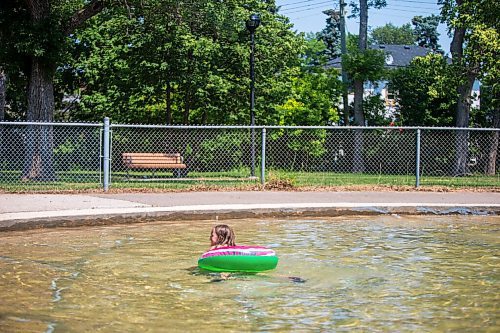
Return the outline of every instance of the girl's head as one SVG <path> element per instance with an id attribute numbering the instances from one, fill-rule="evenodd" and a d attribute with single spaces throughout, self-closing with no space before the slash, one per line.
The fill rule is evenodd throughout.
<path id="1" fill-rule="evenodd" d="M 211 243 L 211 246 L 235 246 L 235 236 L 233 230 L 227 225 L 222 224 L 216 226 L 212 228 L 210 239 Z"/>

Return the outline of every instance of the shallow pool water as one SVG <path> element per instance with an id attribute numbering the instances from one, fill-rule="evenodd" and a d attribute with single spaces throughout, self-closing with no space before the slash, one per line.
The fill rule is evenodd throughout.
<path id="1" fill-rule="evenodd" d="M 215 221 L 173 222 L 0 233 L 0 332 L 303 332 L 307 331 L 326 332 L 500 332 L 500 270 L 500 218 L 492 216 L 383 216 L 337 218 L 245 220 L 224 221 L 235 229 L 238 243 L 271 246 L 281 258 L 276 270 L 255 275 L 232 275 L 226 280 L 220 279 L 220 274 L 201 272 L 196 267 L 198 256 L 208 248 L 210 229 Z M 288 277 L 300 277 L 303 281 Z"/>

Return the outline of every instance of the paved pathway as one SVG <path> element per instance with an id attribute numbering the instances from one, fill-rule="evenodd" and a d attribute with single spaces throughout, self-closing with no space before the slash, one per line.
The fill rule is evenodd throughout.
<path id="1" fill-rule="evenodd" d="M 500 193 L 476 192 L 299 192 L 252 191 L 243 192 L 191 192 L 169 193 L 145 193 L 65 195 L 55 194 L 0 194 L 0 231 L 59 226 L 86 225 L 154 220 L 222 219 L 270 216 L 333 216 L 345 214 L 437 214 L 457 213 L 490 214 L 500 215 Z"/>

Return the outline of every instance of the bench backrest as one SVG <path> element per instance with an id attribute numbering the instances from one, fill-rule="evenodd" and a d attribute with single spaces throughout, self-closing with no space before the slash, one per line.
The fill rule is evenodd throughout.
<path id="1" fill-rule="evenodd" d="M 161 164 L 183 164 L 183 159 L 179 153 L 123 153 L 122 156 L 123 163 L 126 165 L 132 165 L 139 164 L 143 165 L 154 164 L 156 165 Z"/>

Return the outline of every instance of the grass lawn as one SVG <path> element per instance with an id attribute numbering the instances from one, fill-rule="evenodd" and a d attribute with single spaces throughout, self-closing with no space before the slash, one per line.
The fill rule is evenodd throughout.
<path id="1" fill-rule="evenodd" d="M 113 172 L 111 178 L 110 189 L 114 191 L 181 191 L 231 189 L 261 189 L 260 180 L 260 169 L 256 170 L 256 178 L 251 178 L 249 169 L 243 169 L 224 172 L 190 172 L 187 178 L 173 178 L 171 172 L 158 172 L 153 176 L 152 171 L 144 172 L 134 171 L 128 175 L 124 172 Z M 309 187 L 341 187 L 346 188 L 360 186 L 400 186 L 411 187 L 415 186 L 415 176 L 411 174 L 405 175 L 362 174 L 352 173 L 314 172 L 296 172 L 277 170 L 268 170 L 265 175 L 266 183 L 266 188 L 291 190 Z M 101 176 L 98 172 L 86 171 L 66 171 L 57 173 L 57 181 L 50 182 L 20 181 L 21 172 L 4 172 L 0 174 L 0 192 L 81 192 L 102 191 Z M 500 188 L 500 174 L 494 176 L 474 175 L 463 177 L 439 176 L 421 176 L 420 181 L 421 188 L 436 186 L 455 188 Z"/>

